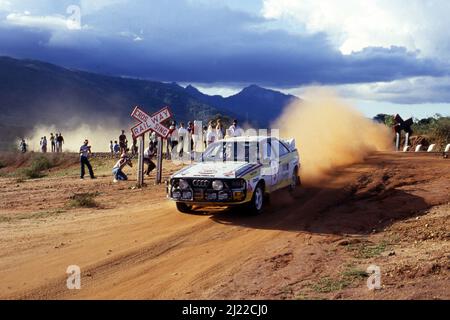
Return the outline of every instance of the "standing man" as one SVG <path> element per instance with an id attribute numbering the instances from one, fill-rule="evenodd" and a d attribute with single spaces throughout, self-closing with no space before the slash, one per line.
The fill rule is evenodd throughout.
<path id="1" fill-rule="evenodd" d="M 52 153 L 56 152 L 56 142 L 55 137 L 53 133 L 51 133 L 50 136 L 51 147 L 51 151 Z"/>
<path id="2" fill-rule="evenodd" d="M 55 149 L 57 150 L 54 150 L 58 153 L 60 152 L 59 149 L 60 151 L 59 142 L 59 134 L 57 133 L 55 133 Z"/>
<path id="3" fill-rule="evenodd" d="M 114 146 L 113 141 L 110 141 L 109 147 L 110 149 L 111 157 L 114 158 Z"/>
<path id="4" fill-rule="evenodd" d="M 88 145 L 89 143 L 87 139 L 86 139 L 83 144 L 80 148 L 80 157 L 81 173 L 80 177 L 83 181 L 85 173 L 85 164 L 88 168 L 91 179 L 96 179 L 91 165 L 88 158 L 91 153 L 91 146 Z"/>
<path id="5" fill-rule="evenodd" d="M 120 136 L 119 135 L 119 139 L 120 153 L 122 154 L 127 152 L 127 142 L 128 144 L 127 138 L 125 134 L 125 130 L 122 130 L 122 132 Z"/>
<path id="6" fill-rule="evenodd" d="M 63 152 L 63 149 L 64 139 L 61 133 L 59 133 L 59 135 L 57 137 L 57 143 L 59 151 L 57 152 Z"/>
<path id="7" fill-rule="evenodd" d="M 170 127 L 170 153 L 172 157 L 172 152 L 176 152 L 175 147 L 176 149 L 178 144 L 179 138 L 178 131 L 176 122 L 174 121 L 172 121 L 172 123 Z"/>
<path id="8" fill-rule="evenodd" d="M 224 134 L 225 136 L 224 128 L 221 119 L 219 119 L 217 120 L 216 133 L 216 140 L 220 140 L 224 139 Z"/>
<path id="9" fill-rule="evenodd" d="M 44 136 L 42 142 L 42 151 L 43 153 L 47 153 L 47 140 L 46 136 Z"/>
<path id="10" fill-rule="evenodd" d="M 117 156 L 120 154 L 120 147 L 117 141 L 114 141 L 114 156 L 118 155 Z"/>
<path id="11" fill-rule="evenodd" d="M 178 142 L 179 157 L 182 158 L 184 154 L 184 146 L 185 144 L 190 143 L 190 141 L 188 142 L 188 132 L 184 126 L 185 126 L 183 122 L 180 123 L 180 129 L 179 127 L 178 132 L 179 144 Z"/>
<path id="12" fill-rule="evenodd" d="M 25 141 L 25 139 L 22 139 L 20 143 L 20 149 L 22 153 L 26 153 L 27 151 L 27 145 Z"/>
<path id="13" fill-rule="evenodd" d="M 210 121 L 208 126 L 206 134 L 207 146 L 208 146 L 216 141 L 216 129 L 214 129 L 214 125 L 212 121 Z"/>
<path id="14" fill-rule="evenodd" d="M 232 125 L 229 128 L 229 133 L 230 137 L 239 137 L 244 135 L 243 129 L 239 127 L 238 122 L 237 120 L 234 120 Z"/>

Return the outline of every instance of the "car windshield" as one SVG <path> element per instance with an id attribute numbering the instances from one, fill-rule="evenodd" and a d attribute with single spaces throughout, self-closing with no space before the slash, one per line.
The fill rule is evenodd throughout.
<path id="1" fill-rule="evenodd" d="M 210 145 L 202 155 L 202 161 L 205 162 L 253 162 L 259 162 L 261 158 L 261 152 L 259 143 L 254 141 L 220 141 Z"/>

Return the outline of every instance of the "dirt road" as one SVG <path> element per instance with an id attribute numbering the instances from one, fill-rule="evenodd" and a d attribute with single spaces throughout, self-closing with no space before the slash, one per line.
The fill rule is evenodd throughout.
<path id="1" fill-rule="evenodd" d="M 262 217 L 249 217 L 240 212 L 215 210 L 194 215 L 184 215 L 177 212 L 173 203 L 166 200 L 164 186 L 150 186 L 142 190 L 131 190 L 132 182 L 113 185 L 108 174 L 94 181 L 78 181 L 75 175 L 55 176 L 24 182 L 11 178 L 0 178 L 0 298 L 51 299 L 119 299 L 123 298 L 146 299 L 207 299 L 211 298 L 268 299 L 349 299 L 450 298 L 450 162 L 435 155 L 416 155 L 380 153 L 369 156 L 365 162 L 336 170 L 323 182 L 303 187 L 294 198 L 282 192 L 272 197 L 271 206 Z M 67 203 L 71 194 L 88 190 L 99 192 L 97 199 L 99 207 L 91 209 L 69 208 Z M 368 291 L 365 269 L 371 264 L 381 268 L 382 290 Z M 79 265 L 82 271 L 81 290 L 68 290 L 66 286 L 68 265 Z"/>

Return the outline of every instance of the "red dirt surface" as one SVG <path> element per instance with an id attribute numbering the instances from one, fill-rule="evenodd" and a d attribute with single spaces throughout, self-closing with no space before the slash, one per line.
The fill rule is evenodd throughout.
<path id="1" fill-rule="evenodd" d="M 283 191 L 272 197 L 270 207 L 262 216 L 252 217 L 238 211 L 214 209 L 208 212 L 204 210 L 197 215 L 184 215 L 177 212 L 174 204 L 165 199 L 165 187 L 151 184 L 142 190 L 133 189 L 134 181 L 113 185 L 107 168 L 98 180 L 79 181 L 76 166 L 65 175 L 58 176 L 57 170 L 44 179 L 20 181 L 13 177 L 0 178 L 0 298 L 13 299 L 124 299 L 415 299 L 450 299 L 450 162 L 435 155 L 388 153 L 377 153 L 367 158 L 365 162 L 334 170 L 325 181 L 304 187 L 293 197 Z M 98 192 L 96 208 L 86 209 L 69 207 L 70 196 L 82 192 Z M 66 285 L 68 265 L 79 265 L 82 271 L 81 290 L 67 290 Z M 381 290 L 368 290 L 365 271 L 371 264 L 381 267 Z M 165 177 L 179 168 L 169 164 Z"/>

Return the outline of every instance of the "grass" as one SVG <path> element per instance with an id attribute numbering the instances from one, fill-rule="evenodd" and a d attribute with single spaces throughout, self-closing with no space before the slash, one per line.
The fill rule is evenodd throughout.
<path id="1" fill-rule="evenodd" d="M 343 278 L 338 279 L 334 279 L 327 277 L 323 277 L 316 283 L 312 285 L 312 288 L 315 292 L 320 293 L 328 293 L 342 290 L 348 287 L 351 283 L 351 282 Z"/>
<path id="2" fill-rule="evenodd" d="M 358 282 L 368 277 L 368 275 L 365 271 L 357 269 L 353 267 L 347 267 L 341 274 L 338 278 L 323 277 L 316 283 L 312 284 L 311 288 L 317 293 L 328 293 L 342 290 L 349 287 Z"/>
<path id="3" fill-rule="evenodd" d="M 383 241 L 377 244 L 369 245 L 366 243 L 361 243 L 353 246 L 349 246 L 349 250 L 351 250 L 355 252 L 355 258 L 362 259 L 368 259 L 376 257 L 380 255 L 389 248 L 389 244 L 387 241 Z"/>
<path id="4" fill-rule="evenodd" d="M 42 172 L 45 170 L 48 170 L 53 167 L 54 163 L 48 158 L 42 155 L 40 155 L 32 160 L 31 165 L 27 168 L 22 169 L 22 176 L 29 179 L 36 179 L 44 177 L 46 175 Z"/>
<path id="5" fill-rule="evenodd" d="M 94 199 L 99 195 L 98 191 L 93 193 L 84 193 L 74 194 L 70 199 L 68 206 L 72 208 L 94 208 L 98 207 L 98 203 Z"/>

